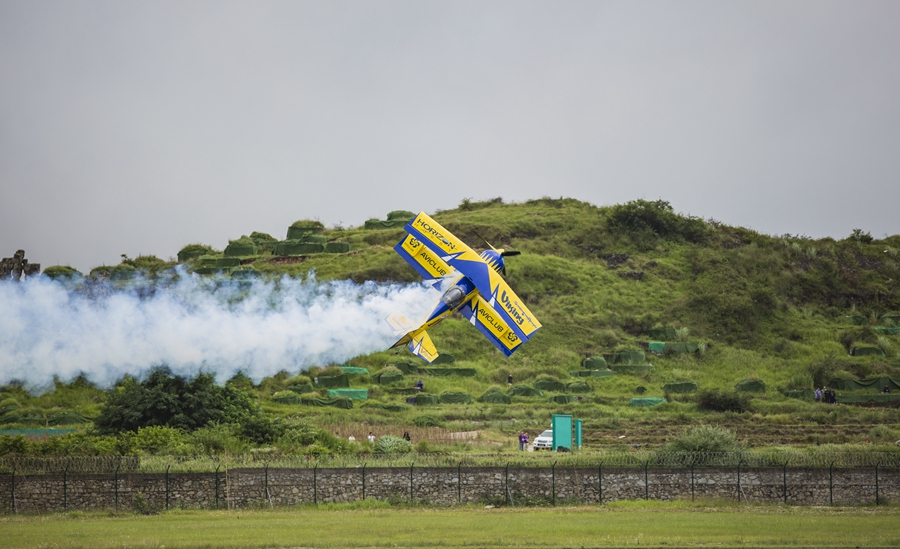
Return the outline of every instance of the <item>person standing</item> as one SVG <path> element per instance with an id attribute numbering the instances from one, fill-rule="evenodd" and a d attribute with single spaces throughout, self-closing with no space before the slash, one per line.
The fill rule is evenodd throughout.
<path id="1" fill-rule="evenodd" d="M 374 444 L 376 438 L 374 434 L 370 431 L 367 437 L 369 443 L 370 443 Z"/>
<path id="2" fill-rule="evenodd" d="M 508 388 L 512 388 L 513 378 L 512 374 L 509 374 L 507 379 L 508 387 Z"/>
<path id="3" fill-rule="evenodd" d="M 815 402 L 818 403 L 822 400 L 822 395 L 823 395 L 821 387 L 817 387 L 814 394 Z"/>

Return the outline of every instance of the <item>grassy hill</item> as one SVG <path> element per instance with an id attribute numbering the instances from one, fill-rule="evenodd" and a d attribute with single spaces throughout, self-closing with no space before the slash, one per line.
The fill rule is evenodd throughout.
<path id="1" fill-rule="evenodd" d="M 900 234 L 879 240 L 860 230 L 841 240 L 767 235 L 715 221 L 678 215 L 665 201 L 638 201 L 602 208 L 576 200 L 544 198 L 520 204 L 463 201 L 458 208 L 432 214 L 442 225 L 473 247 L 483 246 L 480 235 L 496 246 L 523 252 L 507 261 L 508 282 L 544 325 L 537 335 L 510 358 L 504 357 L 462 318 L 450 318 L 431 332 L 438 350 L 457 358 L 452 367 L 476 369 L 475 377 L 424 377 L 427 393 L 466 392 L 475 400 L 494 386 L 505 391 L 508 374 L 520 385 L 548 377 L 562 382 L 585 381 L 591 389 L 582 401 L 569 404 L 547 403 L 547 397 L 514 397 L 512 404 L 439 405 L 394 412 L 379 408 L 317 408 L 279 403 L 271 396 L 286 389 L 294 372 L 279 374 L 253 388 L 268 412 L 279 415 L 308 415 L 328 430 L 361 438 L 374 424 L 383 431 L 417 427 L 483 431 L 483 438 L 509 445 L 510 434 L 524 428 L 539 430 L 547 426 L 551 412 L 571 413 L 584 420 L 588 445 L 660 445 L 696 421 L 726 425 L 749 443 L 759 445 L 870 442 L 891 443 L 900 438 L 900 413 L 893 407 L 828 406 L 783 396 L 787 390 L 809 389 L 837 378 L 861 379 L 882 376 L 900 379 L 900 336 L 875 329 L 896 323 L 889 314 L 900 310 L 900 293 L 894 288 L 900 279 Z M 420 278 L 392 249 L 404 234 L 401 227 L 373 230 L 361 228 L 317 230 L 326 241 L 350 243 L 352 252 L 275 256 L 273 238 L 258 232 L 241 241 L 255 252 L 240 257 L 241 269 L 251 268 L 261 276 L 307 276 L 312 269 L 318 278 L 410 282 Z M 756 394 L 743 412 L 705 410 L 694 395 L 680 395 L 665 391 L 666 383 L 692 381 L 702 390 L 733 391 L 737 383 L 750 379 L 764 381 L 766 393 Z M 403 406 L 406 397 L 389 389 L 414 383 L 411 375 L 392 387 L 378 384 L 373 375 L 388 363 L 407 361 L 425 364 L 403 349 L 356 357 L 347 364 L 370 369 L 371 376 L 352 376 L 352 386 L 373 389 L 369 403 Z M 626 350 L 643 350 L 652 370 L 600 378 L 573 378 L 585 357 L 611 355 Z M 650 353 L 651 328 L 676 328 L 676 340 L 698 343 L 698 353 Z M 154 271 L 172 267 L 170 263 L 139 257 L 107 270 L 122 272 L 132 269 Z M 202 256 L 184 262 L 201 273 L 223 255 L 206 246 Z M 670 402 L 651 408 L 630 408 L 631 397 L 666 397 Z M 856 347 L 877 347 L 885 356 L 850 356 Z M 41 401 L 7 388 L 1 393 L 40 407 Z M 96 412 L 95 393 L 82 412 Z"/>

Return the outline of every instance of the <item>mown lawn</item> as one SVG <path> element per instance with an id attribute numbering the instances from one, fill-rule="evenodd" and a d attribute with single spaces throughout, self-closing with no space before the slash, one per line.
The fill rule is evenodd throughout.
<path id="1" fill-rule="evenodd" d="M 0 518 L 0 548 L 146 548 L 367 547 L 626 547 L 900 547 L 900 507 L 817 508 L 699 503 L 630 502 L 601 507 L 514 508 L 492 509 L 472 507 L 448 509 L 426 508 L 305 508 L 235 511 L 175 511 L 153 516 L 90 514 L 74 513 L 43 516 L 7 516 Z"/>

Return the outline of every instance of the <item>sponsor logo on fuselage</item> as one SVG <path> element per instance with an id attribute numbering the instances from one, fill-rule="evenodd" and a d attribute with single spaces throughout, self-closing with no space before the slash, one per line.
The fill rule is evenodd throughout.
<path id="1" fill-rule="evenodd" d="M 438 230 L 422 219 L 418 218 L 415 224 L 419 226 L 420 233 L 433 236 L 433 240 L 439 241 L 447 247 L 449 251 L 455 251 L 456 246 Z"/>

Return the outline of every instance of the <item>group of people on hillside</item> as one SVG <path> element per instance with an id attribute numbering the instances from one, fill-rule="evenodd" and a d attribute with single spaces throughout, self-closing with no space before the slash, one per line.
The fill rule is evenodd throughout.
<path id="1" fill-rule="evenodd" d="M 836 404 L 836 393 L 834 389 L 828 388 L 817 387 L 814 394 L 816 402 L 821 402 L 831 404 Z"/>

